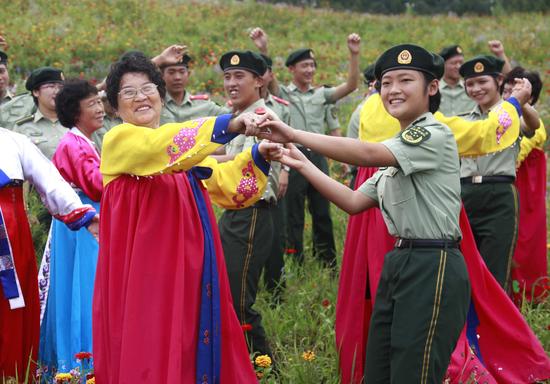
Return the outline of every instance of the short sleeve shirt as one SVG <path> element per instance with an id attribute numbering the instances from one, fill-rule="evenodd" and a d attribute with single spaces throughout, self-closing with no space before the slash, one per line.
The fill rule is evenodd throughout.
<path id="1" fill-rule="evenodd" d="M 310 87 L 306 92 L 302 92 L 293 84 L 280 87 L 282 98 L 290 101 L 290 113 L 291 125 L 297 129 L 310 132 L 323 134 L 325 133 L 326 109 L 335 102 L 333 98 L 335 91 L 335 87 L 322 87 L 316 88 Z"/>
<path id="2" fill-rule="evenodd" d="M 411 239 L 459 239 L 461 235 L 458 219 L 461 205 L 460 195 L 459 162 L 457 146 L 452 133 L 448 127 L 438 122 L 431 113 L 426 113 L 409 126 L 421 127 L 425 132 L 429 132 L 429 137 L 417 145 L 408 144 L 401 139 L 401 131 L 397 136 L 382 142 L 396 158 L 398 166 L 382 168 L 359 187 L 359 191 L 377 201 L 390 234 L 397 237 Z"/>

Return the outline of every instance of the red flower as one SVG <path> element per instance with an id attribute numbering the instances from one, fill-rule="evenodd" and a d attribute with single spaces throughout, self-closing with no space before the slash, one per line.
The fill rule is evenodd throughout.
<path id="1" fill-rule="evenodd" d="M 88 352 L 80 352 L 75 354 L 75 358 L 78 359 L 82 360 L 84 359 L 88 359 L 92 357 L 92 353 Z"/>
<path id="2" fill-rule="evenodd" d="M 244 332 L 248 332 L 248 331 L 252 330 L 252 325 L 247 323 L 241 325 L 242 329 Z"/>
<path id="3" fill-rule="evenodd" d="M 547 325 L 547 330 L 550 330 L 550 325 Z"/>
<path id="4" fill-rule="evenodd" d="M 296 254 L 298 251 L 295 249 L 291 248 L 287 248 L 286 250 L 285 248 L 285 253 L 288 254 Z"/>
<path id="5" fill-rule="evenodd" d="M 322 306 L 324 307 L 328 307 L 330 305 L 330 301 L 328 299 L 324 299 L 322 302 Z"/>

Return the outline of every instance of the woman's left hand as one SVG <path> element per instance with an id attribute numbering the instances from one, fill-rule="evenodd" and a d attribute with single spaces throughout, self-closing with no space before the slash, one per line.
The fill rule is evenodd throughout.
<path id="1" fill-rule="evenodd" d="M 281 144 L 270 142 L 268 140 L 264 140 L 259 143 L 258 150 L 260 153 L 266 160 L 270 161 L 275 160 L 273 161 L 278 161 L 282 158 L 283 154 L 283 147 Z"/>
<path id="2" fill-rule="evenodd" d="M 87 227 L 88 231 L 93 235 L 95 239 L 99 242 L 99 215 L 95 215 L 93 219 L 92 219 L 90 223 Z"/>

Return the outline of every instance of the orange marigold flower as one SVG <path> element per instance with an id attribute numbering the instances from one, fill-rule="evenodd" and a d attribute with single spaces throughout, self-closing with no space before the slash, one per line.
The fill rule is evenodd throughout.
<path id="1" fill-rule="evenodd" d="M 243 331 L 247 332 L 248 331 L 252 330 L 252 325 L 247 323 L 241 325 Z"/>
<path id="2" fill-rule="evenodd" d="M 69 382 L 73 377 L 73 375 L 69 373 L 57 373 L 54 378 L 56 383 L 60 383 Z"/>
<path id="3" fill-rule="evenodd" d="M 313 361 L 316 357 L 314 352 L 310 350 L 303 352 L 302 354 L 302 358 L 306 361 Z"/>
<path id="4" fill-rule="evenodd" d="M 255 358 L 255 364 L 260 367 L 265 368 L 267 368 L 271 366 L 272 362 L 271 358 L 267 355 L 260 355 Z"/>

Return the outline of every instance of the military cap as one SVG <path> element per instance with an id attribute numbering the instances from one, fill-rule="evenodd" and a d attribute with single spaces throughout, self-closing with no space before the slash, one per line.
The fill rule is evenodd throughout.
<path id="1" fill-rule="evenodd" d="M 33 71 L 27 80 L 25 86 L 28 91 L 36 90 L 40 85 L 47 83 L 63 82 L 65 80 L 63 74 L 61 70 L 50 67 L 41 67 Z"/>
<path id="2" fill-rule="evenodd" d="M 272 59 L 269 56 L 262 54 L 259 55 L 262 57 L 266 64 L 268 69 L 272 69 L 273 63 Z"/>
<path id="3" fill-rule="evenodd" d="M 8 65 L 8 56 L 5 52 L 1 51 L 0 52 L 0 64 Z"/>
<path id="4" fill-rule="evenodd" d="M 463 55 L 463 51 L 461 47 L 458 45 L 453 45 L 445 47 L 440 51 L 439 55 L 446 61 L 454 56 Z"/>
<path id="5" fill-rule="evenodd" d="M 261 76 L 266 72 L 267 65 L 263 58 L 257 53 L 250 51 L 230 51 L 221 56 L 219 64 L 223 71 L 234 69 L 242 69 Z"/>
<path id="6" fill-rule="evenodd" d="M 501 59 L 494 56 L 483 55 L 479 55 L 467 61 L 460 67 L 459 71 L 462 77 L 468 78 L 485 75 L 489 75 L 500 74 L 505 62 Z"/>
<path id="7" fill-rule="evenodd" d="M 294 65 L 299 62 L 305 60 L 309 59 L 313 59 L 315 63 L 315 58 L 312 50 L 308 48 L 303 48 L 295 51 L 290 54 L 287 59 L 285 63 L 285 66 L 290 67 L 288 66 Z"/>
<path id="8" fill-rule="evenodd" d="M 366 83 L 376 80 L 374 69 L 375 69 L 375 64 L 371 64 L 364 69 L 363 74 L 364 78 Z"/>
<path id="9" fill-rule="evenodd" d="M 383 74 L 391 70 L 408 69 L 418 70 L 433 76 L 438 79 L 442 78 L 444 71 L 444 61 L 442 57 L 436 54 L 430 52 L 419 46 L 411 44 L 402 44 L 393 47 L 384 52 L 377 60 L 375 66 L 375 77 L 380 80 Z"/>

